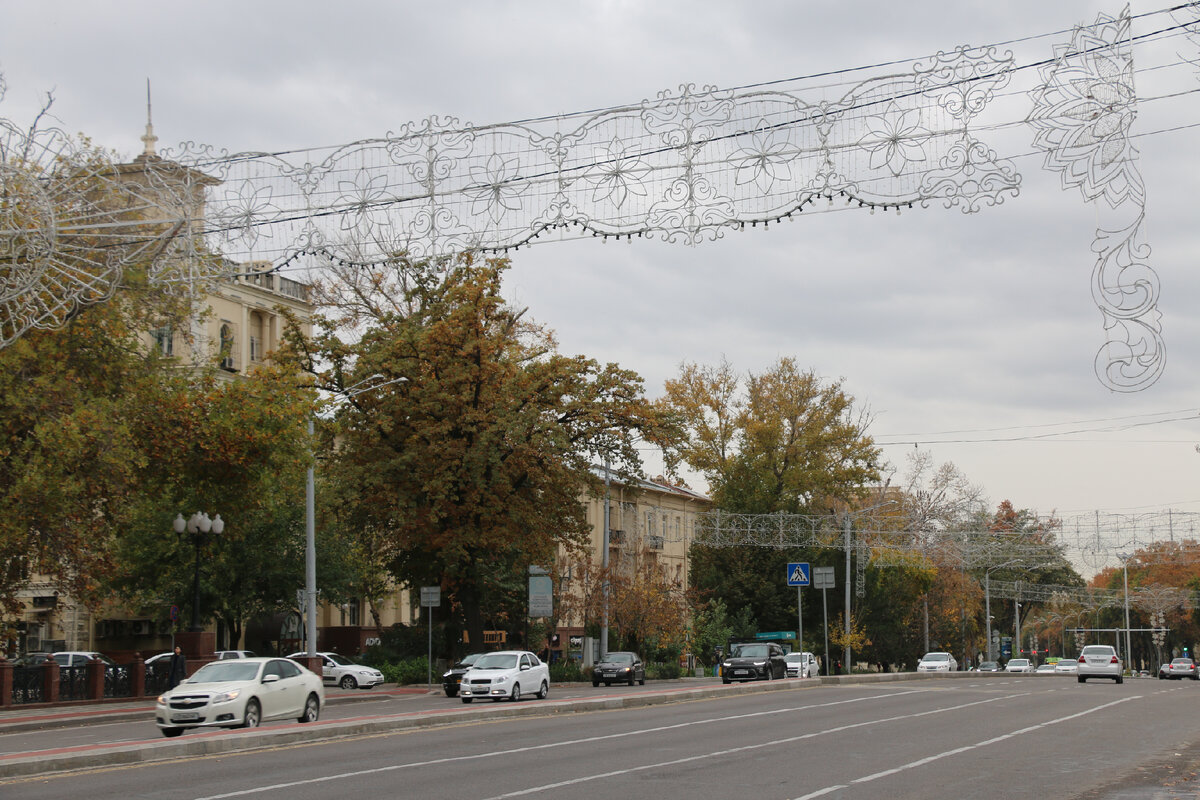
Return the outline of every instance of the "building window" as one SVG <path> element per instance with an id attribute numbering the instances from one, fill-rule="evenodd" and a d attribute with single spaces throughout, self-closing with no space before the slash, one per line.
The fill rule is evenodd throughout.
<path id="1" fill-rule="evenodd" d="M 235 337 L 231 323 L 223 322 L 220 328 L 219 334 L 220 344 L 220 367 L 226 370 L 235 371 L 236 367 L 234 355 Z"/>
<path id="2" fill-rule="evenodd" d="M 151 335 L 154 345 L 160 354 L 168 357 L 173 356 L 173 330 L 170 325 L 157 328 L 151 331 Z"/>

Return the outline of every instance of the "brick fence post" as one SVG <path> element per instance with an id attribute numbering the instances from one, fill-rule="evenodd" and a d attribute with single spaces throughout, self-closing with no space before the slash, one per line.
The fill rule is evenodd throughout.
<path id="1" fill-rule="evenodd" d="M 48 657 L 46 661 L 43 665 L 43 702 L 52 703 L 59 702 L 60 669 L 59 665 L 52 657 Z"/>
<path id="2" fill-rule="evenodd" d="M 105 663 L 97 659 L 90 659 L 86 665 L 87 698 L 95 700 L 103 699 L 104 695 L 105 673 Z"/>
<path id="3" fill-rule="evenodd" d="M 135 652 L 133 656 L 133 660 L 129 667 L 130 671 L 130 677 L 131 697 L 138 698 L 145 696 L 145 674 L 146 676 L 145 663 L 140 652 Z"/>
<path id="4" fill-rule="evenodd" d="M 12 705 L 13 697 L 13 663 L 0 656 L 0 707 L 6 707 Z"/>

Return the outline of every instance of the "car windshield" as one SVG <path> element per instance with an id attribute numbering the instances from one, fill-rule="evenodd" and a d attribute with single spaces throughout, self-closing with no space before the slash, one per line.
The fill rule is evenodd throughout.
<path id="1" fill-rule="evenodd" d="M 799 662 L 803 660 L 803 655 L 800 653 L 790 653 L 785 656 L 785 660 L 790 663 L 793 662 Z"/>
<path id="2" fill-rule="evenodd" d="M 1010 666 L 1027 666 L 1030 662 L 1026 659 L 1012 659 L 1009 663 Z"/>
<path id="3" fill-rule="evenodd" d="M 605 660 L 606 661 L 612 663 L 627 664 L 633 662 L 633 653 L 617 652 L 615 653 L 609 653 Z"/>
<path id="4" fill-rule="evenodd" d="M 339 666 L 356 666 L 356 664 L 342 656 L 337 654 L 330 653 L 325 656 L 335 664 Z"/>
<path id="5" fill-rule="evenodd" d="M 257 676 L 260 666 L 258 662 L 250 663 L 242 661 L 226 661 L 222 662 L 212 662 L 202 667 L 189 679 L 189 683 L 212 683 L 232 681 L 245 681 L 254 680 Z"/>
<path id="6" fill-rule="evenodd" d="M 468 667 L 474 665 L 481 656 L 483 654 L 469 654 L 455 665 L 461 667 Z"/>
<path id="7" fill-rule="evenodd" d="M 518 656 L 514 654 L 487 654 L 482 656 L 473 664 L 473 668 L 480 669 L 512 669 L 516 667 L 518 662 Z"/>
<path id="8" fill-rule="evenodd" d="M 734 645 L 731 650 L 732 657 L 751 658 L 766 658 L 769 654 L 769 649 L 768 645 L 752 644 Z"/>
<path id="9" fill-rule="evenodd" d="M 997 666 L 997 662 L 986 661 L 980 663 L 980 669 L 994 668 Z"/>
<path id="10" fill-rule="evenodd" d="M 927 653 L 923 658 L 924 661 L 949 661 L 949 654 L 945 653 Z"/>

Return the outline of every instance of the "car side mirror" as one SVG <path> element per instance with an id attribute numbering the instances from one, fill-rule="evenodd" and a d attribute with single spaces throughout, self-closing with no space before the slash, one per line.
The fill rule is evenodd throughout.
<path id="1" fill-rule="evenodd" d="M 521 671 L 527 671 L 531 668 L 529 664 L 523 664 L 519 667 Z"/>
<path id="2" fill-rule="evenodd" d="M 276 682 L 279 680 L 279 676 L 274 674 L 264 675 L 260 683 L 266 684 Z"/>

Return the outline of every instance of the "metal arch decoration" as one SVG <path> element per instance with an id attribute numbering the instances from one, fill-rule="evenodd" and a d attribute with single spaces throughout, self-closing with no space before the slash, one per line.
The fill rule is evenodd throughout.
<path id="1" fill-rule="evenodd" d="M 1108 341 L 1095 355 L 1095 372 L 1102 383 L 1117 392 L 1139 391 L 1157 381 L 1165 365 L 1165 350 L 1158 307 L 1159 283 L 1157 275 L 1148 263 L 1150 248 L 1144 241 L 1145 187 L 1136 163 L 1137 153 L 1129 138 L 1136 111 L 1129 6 L 1118 18 L 1100 15 L 1094 25 L 1076 28 L 1071 43 L 1056 46 L 1054 60 L 1042 68 L 1042 84 L 1030 94 L 1035 106 L 1027 121 L 1036 131 L 1034 145 L 1046 153 L 1045 168 L 1061 173 L 1064 189 L 1078 188 L 1085 200 L 1096 206 L 1106 220 L 1096 232 L 1092 249 L 1098 256 L 1092 275 L 1092 295 L 1101 312 Z"/>
<path id="2" fill-rule="evenodd" d="M 566 228 L 601 237 L 651 237 L 688 244 L 721 237 L 728 231 L 784 220 L 821 198 L 886 209 L 940 204 L 970 213 L 1017 195 L 1021 176 L 971 132 L 971 123 L 1009 79 L 1013 56 L 985 48 L 961 48 L 915 64 L 909 73 L 874 77 L 855 84 L 836 100 L 808 99 L 803 91 L 732 91 L 687 84 L 641 103 L 580 118 L 556 118 L 537 123 L 476 126 L 439 118 L 408 124 L 388 136 L 318 152 L 233 154 L 190 142 L 164 154 L 166 159 L 221 181 L 207 198 L 211 246 L 235 261 L 268 260 L 278 264 L 299 253 L 321 251 L 335 258 L 362 260 L 364 242 L 382 259 L 401 250 L 415 257 L 436 257 L 464 250 L 502 252 L 528 244 L 548 232 Z"/>

